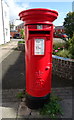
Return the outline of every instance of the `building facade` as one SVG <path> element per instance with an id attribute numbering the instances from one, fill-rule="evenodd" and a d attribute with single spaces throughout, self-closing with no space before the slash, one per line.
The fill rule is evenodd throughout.
<path id="1" fill-rule="evenodd" d="M 65 32 L 64 27 L 65 26 L 55 26 L 54 31 L 56 33 L 64 33 Z"/>
<path id="2" fill-rule="evenodd" d="M 10 41 L 10 33 L 9 20 L 9 6 L 6 4 L 8 3 L 6 3 L 2 0 L 0 0 L 0 37 L 1 35 L 0 40 L 0 45 L 3 44 L 4 44 Z"/>
<path id="3" fill-rule="evenodd" d="M 10 34 L 13 39 L 14 37 L 14 35 L 20 33 L 16 30 L 10 30 Z"/>
<path id="4" fill-rule="evenodd" d="M 19 24 L 17 27 L 16 25 L 16 29 L 19 33 L 21 29 L 24 29 L 24 23 Z"/>

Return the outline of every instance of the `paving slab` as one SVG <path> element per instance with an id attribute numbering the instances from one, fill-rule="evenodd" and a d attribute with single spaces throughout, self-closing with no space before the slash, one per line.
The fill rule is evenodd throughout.
<path id="1" fill-rule="evenodd" d="M 15 109 L 11 108 L 2 107 L 2 118 L 16 118 L 17 113 Z"/>
<path id="2" fill-rule="evenodd" d="M 3 103 L 14 102 L 20 102 L 20 99 L 18 99 L 17 95 L 24 90 L 22 89 L 9 89 L 11 90 L 8 89 L 6 90 L 2 90 L 2 101 Z"/>
<path id="3" fill-rule="evenodd" d="M 25 102 L 21 102 L 18 109 L 18 113 L 17 118 L 30 118 L 28 119 L 33 118 L 41 118 L 45 117 L 46 119 L 46 116 L 44 116 L 40 115 L 39 110 L 37 110 L 31 109 L 26 106 Z"/>
<path id="4" fill-rule="evenodd" d="M 10 42 L 0 46 L 0 64 L 11 52 L 15 51 L 14 50 L 17 46 L 18 41 L 10 41 Z"/>
<path id="5" fill-rule="evenodd" d="M 72 99 L 72 94 L 73 96 L 72 92 L 73 88 L 71 87 L 60 87 L 56 88 L 53 88 L 51 89 L 52 93 L 62 98 L 63 99 Z"/>
<path id="6" fill-rule="evenodd" d="M 11 118 L 17 118 L 17 113 L 19 104 L 21 100 L 17 98 L 17 94 L 23 90 L 21 89 L 9 89 L 11 90 L 7 89 L 9 90 L 2 90 L 2 106 L 1 104 L 0 110 L 2 110 L 2 114 L 1 112 L 2 118 L 8 118 L 6 119 Z"/>
<path id="7" fill-rule="evenodd" d="M 63 116 L 60 118 L 72 118 L 72 99 L 65 99 L 61 101 L 61 104 L 63 112 Z"/>
<path id="8" fill-rule="evenodd" d="M 25 102 L 21 102 L 18 109 L 18 114 L 17 118 L 21 118 L 22 116 L 25 117 L 29 117 L 31 112 L 31 108 L 30 110 L 25 104 Z"/>
<path id="9" fill-rule="evenodd" d="M 16 118 L 17 116 L 18 104 L 19 103 L 13 102 L 10 102 L 6 103 L 2 103 L 2 118 Z"/>
<path id="10" fill-rule="evenodd" d="M 41 115 L 39 114 L 39 110 L 36 110 L 28 108 L 26 104 L 26 98 L 24 98 L 26 97 L 22 98 L 20 103 L 19 106 L 18 110 L 18 114 L 17 118 L 38 118 L 36 117 L 40 118 Z"/>

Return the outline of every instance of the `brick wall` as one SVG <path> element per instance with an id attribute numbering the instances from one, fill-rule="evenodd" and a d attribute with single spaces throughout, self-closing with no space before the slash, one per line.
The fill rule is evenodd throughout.
<path id="1" fill-rule="evenodd" d="M 68 79 L 72 80 L 73 76 L 72 71 L 73 73 L 74 65 L 74 60 L 66 58 L 55 56 L 53 54 L 52 58 L 53 56 L 53 74 L 57 75 L 57 76 L 70 80 Z"/>

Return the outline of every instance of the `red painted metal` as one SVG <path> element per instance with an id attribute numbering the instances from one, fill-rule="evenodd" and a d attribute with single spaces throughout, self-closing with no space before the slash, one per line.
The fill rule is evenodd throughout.
<path id="1" fill-rule="evenodd" d="M 26 67 L 26 92 L 30 95 L 34 97 L 42 97 L 48 95 L 51 91 L 51 87 L 52 71 L 52 48 L 53 32 L 53 26 L 52 22 L 57 18 L 58 14 L 59 13 L 53 10 L 38 8 L 35 9 L 31 9 L 23 11 L 20 14 L 19 12 L 20 19 L 24 21 L 25 27 L 25 34 L 26 38 L 25 43 L 25 51 Z M 35 55 L 34 50 L 35 52 L 35 40 L 37 39 L 44 39 L 44 54 L 42 55 Z M 37 25 L 38 25 L 40 24 L 42 25 L 42 29 L 37 29 Z"/>
<path id="2" fill-rule="evenodd" d="M 40 24 L 40 23 L 43 24 L 41 23 L 45 24 L 49 24 L 49 23 L 54 21 L 57 17 L 58 16 L 58 12 L 53 10 L 40 8 L 34 8 L 36 9 L 31 9 L 23 11 L 20 13 L 19 14 L 21 20 L 25 21 L 25 24 L 37 24 L 35 23 Z"/>

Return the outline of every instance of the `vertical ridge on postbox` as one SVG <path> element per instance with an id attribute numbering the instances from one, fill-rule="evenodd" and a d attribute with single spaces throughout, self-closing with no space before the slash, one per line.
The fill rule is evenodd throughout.
<path id="1" fill-rule="evenodd" d="M 20 14 L 19 12 L 20 19 L 24 21 L 25 23 L 25 34 L 26 37 L 25 42 L 26 46 L 25 49 L 26 55 L 25 53 L 26 69 L 26 91 L 30 96 L 37 97 L 42 97 L 47 95 L 51 92 L 51 88 L 52 70 L 52 49 L 53 31 L 53 26 L 52 22 L 57 18 L 58 14 L 58 12 L 53 10 L 45 9 L 41 8 L 37 8 L 35 9 L 31 9 L 23 11 Z"/>

